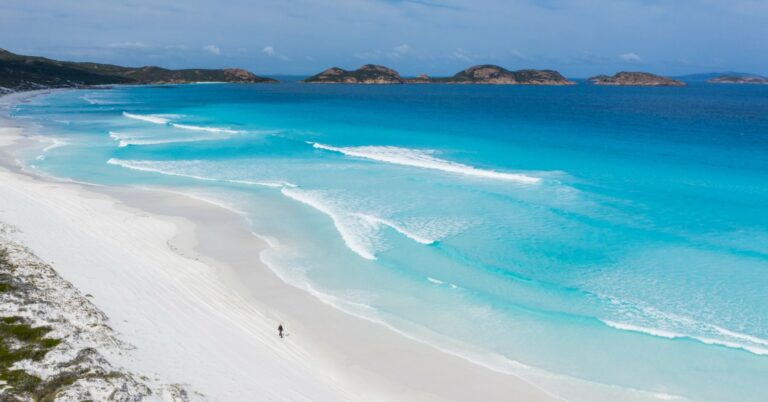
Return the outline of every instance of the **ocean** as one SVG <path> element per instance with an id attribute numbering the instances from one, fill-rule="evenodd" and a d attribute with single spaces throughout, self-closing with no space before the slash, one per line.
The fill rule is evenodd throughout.
<path id="1" fill-rule="evenodd" d="M 591 400 L 583 390 L 604 388 L 663 400 L 679 398 L 704 401 L 768 401 L 768 86 L 691 85 L 683 88 L 602 87 L 584 84 L 566 87 L 439 85 L 364 86 L 291 83 L 268 85 L 211 84 L 58 91 L 14 106 L 12 116 L 33 127 L 46 147 L 18 155 L 29 168 L 48 175 L 94 184 L 160 187 L 190 194 L 244 214 L 254 233 L 270 244 L 261 259 L 283 279 L 350 313 L 382 323 L 406 335 L 500 371 L 528 377 L 536 383 L 567 383 L 572 400 Z"/>

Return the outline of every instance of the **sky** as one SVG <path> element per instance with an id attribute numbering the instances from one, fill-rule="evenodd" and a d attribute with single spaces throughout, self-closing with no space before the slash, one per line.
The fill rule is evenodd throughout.
<path id="1" fill-rule="evenodd" d="M 736 71 L 768 75 L 768 0 L 294 0 L 0 0 L 0 47 L 21 54 L 39 55 L 64 60 L 104 62 L 132 66 L 157 65 L 169 68 L 203 67 L 207 68 L 240 67 L 265 75 L 283 74 L 308 75 L 335 66 L 351 69 L 367 63 L 387 65 L 406 75 L 425 73 L 434 76 L 449 75 L 475 64 L 497 64 L 512 70 L 527 68 L 550 68 L 576 78 L 621 71 L 646 71 L 668 75 L 722 71 Z"/>

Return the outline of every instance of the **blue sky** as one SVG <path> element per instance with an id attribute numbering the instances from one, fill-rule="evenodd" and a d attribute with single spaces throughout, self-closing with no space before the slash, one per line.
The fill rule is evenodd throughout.
<path id="1" fill-rule="evenodd" d="M 132 65 L 159 65 L 167 67 L 243 67 L 258 73 L 308 74 L 333 66 L 353 68 L 365 63 L 385 64 L 407 74 L 448 75 L 473 64 L 490 63 L 511 68 L 553 68 L 573 78 L 628 69 L 670 74 L 732 70 L 768 74 L 768 0 L 387 0 L 175 0 L 1 0 L 0 5 L 0 47 L 16 52 L 70 60 L 82 60 Z"/>

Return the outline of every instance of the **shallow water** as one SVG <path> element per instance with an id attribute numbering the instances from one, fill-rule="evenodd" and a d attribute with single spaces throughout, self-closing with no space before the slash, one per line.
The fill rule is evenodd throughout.
<path id="1" fill-rule="evenodd" d="M 309 288 L 348 311 L 385 322 L 403 332 L 504 369 L 518 363 L 594 383 L 706 401 L 765 401 L 768 372 L 768 107 L 768 87 L 693 85 L 687 88 L 523 87 L 485 86 L 326 86 L 291 83 L 274 85 L 188 85 L 57 92 L 14 107 L 13 116 L 39 126 L 50 145 L 41 153 L 22 155 L 28 164 L 49 174 L 93 183 L 172 186 L 246 213 L 254 231 L 272 243 L 263 260 L 290 282 Z"/>

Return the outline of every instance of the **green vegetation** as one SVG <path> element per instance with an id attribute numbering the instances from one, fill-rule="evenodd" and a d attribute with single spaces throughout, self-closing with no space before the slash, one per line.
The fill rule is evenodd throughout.
<path id="1" fill-rule="evenodd" d="M 52 349 L 60 344 L 60 340 L 45 337 L 52 329 L 44 326 L 34 328 L 19 317 L 2 317 L 0 324 L 0 380 L 5 381 L 7 386 L 16 394 L 30 394 L 34 396 L 39 396 L 39 387 L 42 382 L 40 378 L 17 369 L 11 369 L 15 363 L 26 360 L 40 361 Z"/>
<path id="2" fill-rule="evenodd" d="M 0 86 L 16 90 L 38 89 L 42 87 L 67 88 L 94 85 L 125 84 L 152 84 L 201 82 L 205 81 L 251 83 L 268 83 L 277 81 L 269 78 L 260 77 L 242 69 L 197 69 L 171 70 L 153 66 L 135 68 L 93 63 L 65 62 L 39 57 L 19 55 L 0 49 Z"/>
<path id="3" fill-rule="evenodd" d="M 31 397 L 34 401 L 52 401 L 57 393 L 64 387 L 73 383 L 77 377 L 72 373 L 66 373 L 56 376 L 46 381 L 23 370 L 13 368 L 16 363 L 27 360 L 38 361 L 42 360 L 48 352 L 60 344 L 62 340 L 45 337 L 52 329 L 46 326 L 33 326 L 26 320 L 18 316 L 5 316 L 0 318 L 0 383 L 0 387 L 3 391 L 2 401 L 16 401 Z M 20 291 L 24 286 L 8 272 L 14 272 L 17 267 L 11 260 L 7 249 L 0 246 L 0 282 L 0 292 L 5 294 Z"/>

